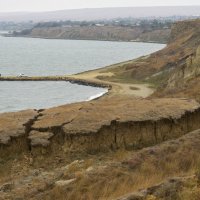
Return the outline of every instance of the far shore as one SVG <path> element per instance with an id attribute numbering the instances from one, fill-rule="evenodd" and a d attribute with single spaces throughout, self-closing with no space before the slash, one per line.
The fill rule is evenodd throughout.
<path id="1" fill-rule="evenodd" d="M 125 42 L 140 43 L 146 43 L 161 44 L 166 44 L 165 42 L 157 41 L 135 40 L 104 40 L 88 39 L 81 39 L 83 38 L 75 39 L 68 39 L 48 37 L 40 37 L 26 36 L 24 35 L 18 36 L 11 34 L 8 33 L 4 34 L 0 34 L 0 36 L 6 37 L 10 37 L 25 38 L 41 39 L 52 40 L 70 40 L 74 41 L 72 40 L 81 41 L 93 41 L 108 42 Z"/>

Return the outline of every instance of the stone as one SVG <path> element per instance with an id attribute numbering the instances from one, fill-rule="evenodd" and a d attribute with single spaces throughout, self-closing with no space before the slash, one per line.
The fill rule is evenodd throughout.
<path id="1" fill-rule="evenodd" d="M 63 187 L 67 186 L 76 181 L 76 179 L 71 179 L 69 180 L 64 180 L 56 181 L 55 184 L 56 186 Z"/>

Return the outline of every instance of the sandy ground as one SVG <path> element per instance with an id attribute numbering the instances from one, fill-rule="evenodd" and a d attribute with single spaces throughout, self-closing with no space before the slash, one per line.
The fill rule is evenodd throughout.
<path id="1" fill-rule="evenodd" d="M 76 79 L 86 80 L 98 83 L 102 83 L 104 84 L 111 85 L 112 87 L 112 91 L 111 89 L 110 94 L 111 96 L 118 95 L 133 95 L 133 96 L 145 98 L 151 95 L 154 91 L 148 84 L 129 84 L 113 82 L 102 80 L 98 79 L 99 76 L 104 76 L 108 77 L 109 76 L 113 76 L 113 73 L 111 72 L 105 72 L 103 71 L 107 68 L 103 68 L 99 69 L 85 72 L 78 74 L 69 76 L 67 77 L 72 77 Z"/>
<path id="2" fill-rule="evenodd" d="M 129 83 L 113 82 L 105 78 L 114 76 L 113 71 L 112 73 L 113 68 L 121 66 L 123 64 L 131 62 L 132 61 L 126 61 L 126 62 L 115 64 L 102 68 L 94 70 L 84 72 L 77 74 L 72 75 L 56 76 L 51 76 L 31 77 L 0 77 L 0 81 L 74 81 L 88 83 L 92 84 L 93 83 L 98 85 L 111 86 L 112 88 L 106 96 L 108 97 L 119 96 L 132 96 L 138 98 L 145 98 L 149 96 L 154 93 L 155 90 L 152 88 L 147 84 L 135 84 Z M 104 80 L 103 80 L 98 77 L 104 77 Z"/>

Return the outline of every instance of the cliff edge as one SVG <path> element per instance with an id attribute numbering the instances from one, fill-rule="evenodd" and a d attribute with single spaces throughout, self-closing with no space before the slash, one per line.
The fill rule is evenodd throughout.
<path id="1" fill-rule="evenodd" d="M 92 83 L 100 81 L 105 86 L 113 86 L 113 92 L 102 98 L 88 102 L 77 103 L 44 110 L 30 110 L 13 113 L 5 113 L 0 115 L 0 199 L 30 199 L 34 200 L 45 199 L 86 199 L 155 200 L 180 200 L 199 199 L 200 189 L 199 185 L 200 179 L 199 171 L 200 135 L 200 105 L 196 100 L 200 101 L 199 84 L 199 49 L 200 41 L 199 34 L 200 20 L 179 22 L 173 26 L 170 42 L 164 49 L 147 56 L 141 58 L 94 71 L 87 72 L 72 76 L 73 80 L 88 80 Z M 138 89 L 133 87 L 136 83 L 148 83 L 157 84 L 158 89 L 150 98 L 137 98 L 129 92 Z"/>

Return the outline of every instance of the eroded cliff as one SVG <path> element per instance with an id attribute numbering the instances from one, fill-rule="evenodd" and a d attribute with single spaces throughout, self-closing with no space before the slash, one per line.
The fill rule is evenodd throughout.
<path id="1" fill-rule="evenodd" d="M 132 27 L 110 26 L 105 26 L 101 27 L 95 26 L 89 26 L 83 27 L 85 26 L 81 27 L 51 27 L 47 28 L 47 27 L 40 28 L 36 27 L 31 30 L 27 31 L 25 35 L 23 31 L 21 32 L 23 33 L 19 33 L 15 36 L 20 36 L 40 38 L 57 39 L 61 39 L 84 40 L 90 40 L 111 41 L 133 41 L 152 42 L 165 43 L 168 41 L 170 33 L 170 28 L 164 29 L 161 28 L 146 30 L 144 28 L 138 27 Z"/>
<path id="2" fill-rule="evenodd" d="M 169 84 L 171 77 L 176 73 L 181 73 L 181 71 L 185 66 L 189 57 L 195 56 L 197 48 L 200 44 L 199 34 L 200 32 L 199 26 L 200 24 L 200 19 L 196 20 L 192 20 L 179 22 L 175 23 L 172 27 L 170 39 L 166 47 L 163 49 L 148 56 L 142 57 L 138 59 L 125 63 L 110 70 L 114 75 L 109 80 L 118 81 L 129 82 L 133 83 L 136 81 L 151 83 L 156 87 L 160 86 L 164 88 Z M 178 82 L 178 78 L 176 82 Z"/>
<path id="3" fill-rule="evenodd" d="M 135 96 L 116 92 L 115 95 L 109 95 L 94 101 L 71 104 L 44 110 L 31 110 L 14 113 L 0 114 L 0 199 L 31 199 L 35 200 L 44 199 L 111 199 L 172 200 L 199 199 L 199 190 L 200 116 L 200 105 L 194 100 L 183 98 L 135 98 Z M 166 48 L 147 57 L 144 57 L 128 63 L 124 67 L 109 68 L 112 72 L 110 78 L 119 77 L 129 74 L 128 76 L 149 79 L 162 75 L 164 70 L 167 74 L 166 83 L 174 76 L 184 69 L 184 76 L 180 78 L 181 90 L 173 83 L 171 93 L 165 91 L 167 83 L 162 92 L 158 91 L 157 96 L 168 96 L 193 97 L 198 100 L 199 90 L 198 63 L 199 29 L 200 20 L 179 23 L 174 26 L 170 42 Z M 107 74 L 108 69 L 103 70 Z M 82 75 L 87 79 L 87 75 Z M 176 95 L 175 91 L 180 91 Z M 175 82 L 179 79 L 175 78 Z"/>
<path id="4" fill-rule="evenodd" d="M 113 97 L 90 102 L 78 103 L 40 111 L 27 111 L 16 113 L 1 114 L 1 157 L 18 153 L 29 152 L 36 158 L 43 157 L 48 159 L 47 155 L 77 153 L 91 153 L 98 152 L 121 149 L 137 149 L 159 143 L 168 139 L 175 138 L 185 134 L 190 131 L 200 128 L 198 122 L 200 117 L 199 104 L 192 100 L 176 99 L 169 99 L 139 100 L 131 98 Z"/>

